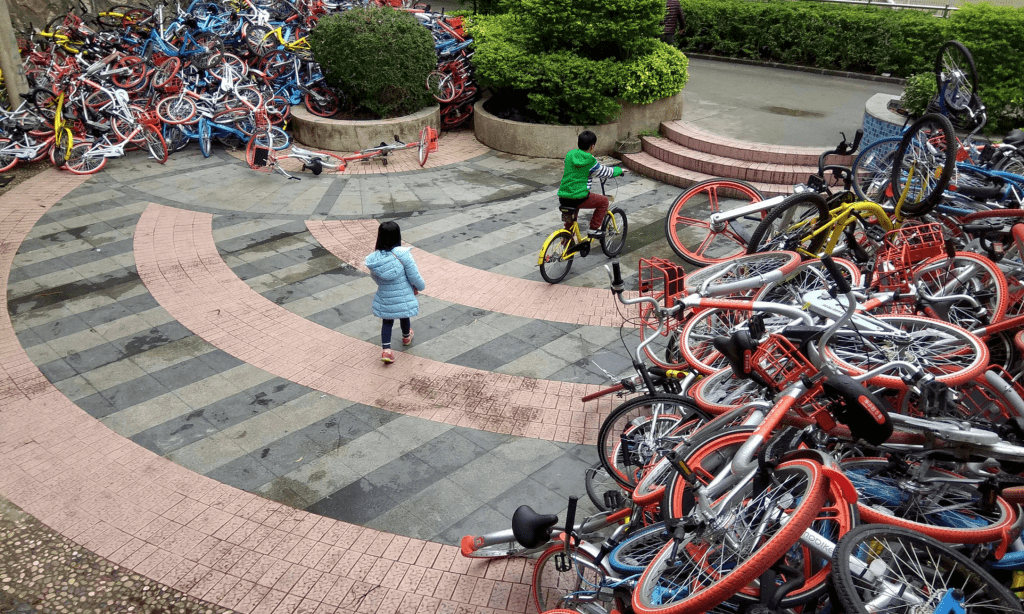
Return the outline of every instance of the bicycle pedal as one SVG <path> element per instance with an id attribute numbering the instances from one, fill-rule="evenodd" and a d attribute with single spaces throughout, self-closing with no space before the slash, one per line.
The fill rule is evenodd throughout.
<path id="1" fill-rule="evenodd" d="M 555 568 L 558 572 L 563 573 L 570 571 L 572 568 L 572 563 L 571 558 L 568 557 L 564 551 L 555 555 Z"/>

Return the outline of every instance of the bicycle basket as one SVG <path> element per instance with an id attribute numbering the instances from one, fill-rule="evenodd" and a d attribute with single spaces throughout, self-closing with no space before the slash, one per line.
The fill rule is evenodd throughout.
<path id="1" fill-rule="evenodd" d="M 424 130 L 424 138 L 426 138 L 428 143 L 427 150 L 428 153 L 436 152 L 438 148 L 438 131 L 428 125 Z"/>
<path id="2" fill-rule="evenodd" d="M 673 262 L 655 257 L 648 259 L 641 259 L 639 263 L 639 278 L 640 295 L 650 297 L 663 303 L 664 307 L 671 307 L 674 303 L 676 298 L 684 294 L 683 286 L 684 270 Z M 657 315 L 653 307 L 645 303 L 640 303 L 639 312 L 642 328 L 657 331 L 659 327 Z M 681 326 L 682 318 L 678 316 L 668 320 L 663 335 L 668 335 Z"/>
<path id="3" fill-rule="evenodd" d="M 799 380 L 803 375 L 813 375 L 816 371 L 810 363 L 788 339 L 781 335 L 775 334 L 770 334 L 767 340 L 760 343 L 751 358 L 751 372 L 756 373 L 776 391 L 780 391 L 789 385 Z"/>
<path id="4" fill-rule="evenodd" d="M 140 123 L 153 127 L 159 130 L 162 124 L 162 121 L 155 110 L 148 110 L 139 114 L 138 119 Z"/>
<path id="5" fill-rule="evenodd" d="M 166 93 L 170 94 L 179 92 L 184 88 L 184 84 L 181 78 L 174 76 L 165 83 L 160 89 Z"/>
<path id="6" fill-rule="evenodd" d="M 886 234 L 883 243 L 887 248 L 904 247 L 912 264 L 942 254 L 944 250 L 944 238 L 941 224 L 936 223 L 907 226 L 892 230 Z"/>

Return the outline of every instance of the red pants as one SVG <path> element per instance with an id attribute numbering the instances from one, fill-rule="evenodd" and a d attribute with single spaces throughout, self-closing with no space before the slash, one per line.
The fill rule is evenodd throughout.
<path id="1" fill-rule="evenodd" d="M 590 230 L 599 230 L 607 213 L 609 206 L 609 200 L 607 196 L 594 193 L 590 193 L 587 198 L 580 202 L 576 199 L 560 199 L 560 206 L 575 206 L 581 209 L 595 209 L 590 220 Z M 571 229 L 571 223 L 566 223 L 566 229 Z"/>

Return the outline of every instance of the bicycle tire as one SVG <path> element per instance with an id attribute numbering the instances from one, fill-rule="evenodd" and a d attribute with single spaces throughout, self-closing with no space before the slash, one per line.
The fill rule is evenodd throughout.
<path id="1" fill-rule="evenodd" d="M 11 150 L 18 149 L 18 144 L 12 141 L 8 138 L 4 138 L 0 137 L 0 172 L 5 172 L 15 167 L 19 161 L 19 157 Z"/>
<path id="2" fill-rule="evenodd" d="M 994 170 L 1024 177 L 1024 158 L 1019 154 L 1015 153 L 1002 157 L 994 168 Z"/>
<path id="3" fill-rule="evenodd" d="M 661 521 L 639 530 L 627 536 L 609 553 L 607 560 L 608 564 L 616 573 L 626 576 L 642 573 L 646 567 L 663 548 L 668 538 L 665 534 L 665 522 Z"/>
<path id="4" fill-rule="evenodd" d="M 427 160 L 429 154 L 430 136 L 433 131 L 428 127 L 426 127 L 419 132 L 419 139 L 417 147 L 417 157 L 420 168 L 424 166 Z"/>
<path id="5" fill-rule="evenodd" d="M 919 216 L 928 213 L 942 200 L 944 192 L 951 180 L 956 161 L 957 142 L 953 127 L 949 119 L 937 113 L 928 113 L 914 122 L 904 134 L 893 159 L 893 167 L 890 181 L 893 191 L 893 197 L 898 201 L 906 189 L 907 194 L 900 211 L 903 215 Z M 915 178 L 909 179 L 911 170 Z"/>
<path id="6" fill-rule="evenodd" d="M 598 432 L 597 447 L 599 458 L 611 477 L 623 488 L 632 493 L 645 471 L 654 466 L 659 458 L 658 447 L 672 447 L 682 437 L 690 433 L 709 420 L 710 416 L 685 397 L 669 394 L 653 394 L 627 400 L 611 411 L 602 422 Z"/>
<path id="7" fill-rule="evenodd" d="M 972 54 L 963 44 L 955 40 L 951 40 L 944 43 L 937 54 L 934 70 L 936 80 L 937 90 L 944 98 L 945 106 L 952 112 L 958 114 L 966 111 L 969 107 L 978 87 L 978 73 Z M 947 83 L 953 87 L 944 87 Z"/>
<path id="8" fill-rule="evenodd" d="M 699 482 L 706 485 L 727 468 L 740 448 L 757 428 L 751 425 L 720 430 L 700 439 L 703 430 L 694 439 L 683 459 L 694 471 Z M 827 589 L 826 583 L 829 571 L 828 560 L 813 553 L 805 544 L 799 542 L 783 554 L 782 562 L 803 572 L 804 579 L 802 584 L 791 588 L 782 600 L 780 607 L 790 608 L 806 604 L 819 598 Z M 811 528 L 824 537 L 834 540 L 859 523 L 859 515 L 856 505 L 845 500 L 840 483 L 829 479 L 825 499 L 811 524 Z M 668 487 L 665 499 L 669 517 L 679 517 L 683 512 L 683 494 L 688 485 L 681 479 L 676 479 Z M 751 585 L 741 588 L 732 599 L 753 604 L 759 601 L 760 595 L 758 588 Z"/>
<path id="9" fill-rule="evenodd" d="M 177 95 L 173 95 L 165 98 L 158 102 L 156 109 L 157 114 L 164 123 L 173 125 L 188 124 L 197 115 L 198 109 L 195 103 L 191 98 Z"/>
<path id="10" fill-rule="evenodd" d="M 294 62 L 292 56 L 285 51 L 281 50 L 274 50 L 263 57 L 260 63 L 261 69 L 266 75 L 268 80 L 273 81 L 283 77 L 293 70 Z"/>
<path id="11" fill-rule="evenodd" d="M 956 252 L 951 263 L 946 255 L 936 256 L 914 268 L 913 277 L 918 287 L 924 287 L 932 296 L 945 296 L 957 294 L 968 294 L 978 301 L 987 312 L 984 318 L 975 307 L 964 300 L 945 304 L 944 313 L 939 314 L 926 307 L 927 314 L 951 323 L 970 331 L 1001 321 L 1006 313 L 1009 301 L 1009 291 L 1006 278 L 997 265 L 984 256 L 970 252 Z"/>
<path id="12" fill-rule="evenodd" d="M 600 241 L 601 249 L 607 257 L 613 258 L 619 255 L 624 249 L 628 230 L 628 221 L 624 210 L 618 207 L 613 207 L 606 215 L 601 228 L 602 235 Z"/>
<path id="13" fill-rule="evenodd" d="M 763 194 L 752 185 L 744 181 L 723 178 L 705 180 L 693 185 L 677 198 L 669 208 L 665 221 L 665 235 L 671 248 L 683 260 L 698 267 L 717 263 L 745 253 L 749 234 L 764 217 L 767 212 L 761 211 L 728 223 L 718 230 L 712 228 L 709 220 L 710 214 L 766 200 Z M 685 215 L 692 209 L 696 210 L 693 216 Z M 734 202 L 734 206 L 722 207 Z"/>
<path id="14" fill-rule="evenodd" d="M 141 84 L 147 76 L 148 70 L 145 59 L 138 56 L 125 56 L 117 61 L 113 66 L 114 69 L 127 69 L 127 71 L 115 74 L 111 76 L 111 81 L 119 87 L 126 89 L 131 89 Z"/>
<path id="15" fill-rule="evenodd" d="M 586 470 L 585 475 L 585 484 L 587 495 L 596 508 L 600 511 L 613 511 L 604 503 L 604 494 L 612 490 L 621 491 L 618 483 L 613 480 L 602 463 L 599 460 Z"/>
<path id="16" fill-rule="evenodd" d="M 246 45 L 252 53 L 258 56 L 265 56 L 277 47 L 276 41 L 272 45 L 269 38 L 271 31 L 269 27 L 253 24 L 244 26 L 242 34 Z"/>
<path id="17" fill-rule="evenodd" d="M 1020 599 L 980 566 L 954 549 L 926 536 L 901 528 L 864 525 L 851 531 L 838 543 L 832 558 L 832 580 L 841 610 L 850 614 L 866 614 L 879 611 L 878 605 L 867 606 L 868 602 L 886 603 L 884 611 L 908 612 L 923 609 L 939 611 L 936 607 L 944 596 L 954 589 L 960 597 L 958 611 L 991 614 L 999 612 L 1021 612 Z M 860 560 L 859 568 L 865 563 L 872 563 L 877 559 L 883 559 L 885 572 L 873 563 L 870 568 L 883 575 L 857 573 L 850 560 Z M 879 590 L 883 581 L 889 586 Z M 868 581 L 877 577 L 878 582 Z"/>
<path id="18" fill-rule="evenodd" d="M 88 155 L 92 148 L 92 145 L 88 143 L 78 143 L 72 147 L 63 168 L 76 175 L 89 175 L 97 173 L 104 168 L 107 162 L 107 158 L 99 155 L 93 156 Z"/>
<path id="19" fill-rule="evenodd" d="M 181 67 L 181 59 L 171 56 L 158 63 L 152 74 L 152 85 L 156 88 L 163 88 L 177 75 Z"/>
<path id="20" fill-rule="evenodd" d="M 199 119 L 198 129 L 200 149 L 204 157 L 208 158 L 211 153 L 211 137 L 212 129 L 207 119 L 204 117 Z"/>
<path id="21" fill-rule="evenodd" d="M 747 247 L 748 254 L 782 250 L 798 252 L 805 257 L 817 256 L 828 239 L 828 233 L 822 232 L 812 237 L 813 232 L 822 228 L 830 222 L 829 210 L 824 197 L 811 191 L 788 196 L 783 202 L 769 210 L 752 234 Z"/>
<path id="22" fill-rule="evenodd" d="M 163 128 L 163 134 L 169 150 L 173 152 L 181 150 L 189 143 L 190 139 L 185 133 L 180 126 L 171 124 L 165 124 Z"/>
<path id="23" fill-rule="evenodd" d="M 143 125 L 142 130 L 145 140 L 146 148 L 155 160 L 160 164 L 164 164 L 168 157 L 169 152 L 168 147 L 160 131 L 149 125 Z"/>
<path id="24" fill-rule="evenodd" d="M 853 181 L 852 186 L 854 192 L 859 199 L 883 204 L 887 201 L 893 199 L 890 184 L 893 159 L 901 139 L 896 137 L 878 140 L 862 150 L 852 164 Z"/>
<path id="25" fill-rule="evenodd" d="M 788 275 L 799 265 L 801 258 L 798 253 L 786 251 L 777 251 L 745 255 L 704 267 L 687 275 L 684 281 L 684 289 L 687 294 L 698 294 L 704 284 L 710 280 L 706 290 L 709 296 L 719 296 L 750 291 L 760 288 L 773 279 L 764 279 L 764 275 Z"/>
<path id="26" fill-rule="evenodd" d="M 730 363 L 713 345 L 714 339 L 719 336 L 727 336 L 750 319 L 751 314 L 750 310 L 737 310 L 713 308 L 700 311 L 689 318 L 680 331 L 678 345 L 684 363 L 705 376 L 729 367 Z"/>
<path id="27" fill-rule="evenodd" d="M 633 593 L 633 609 L 638 614 L 674 614 L 684 612 L 705 612 L 734 595 L 780 558 L 812 523 L 825 500 L 827 487 L 820 465 L 803 459 L 781 463 L 772 476 L 780 482 L 772 484 L 748 503 L 743 501 L 731 514 L 733 530 L 700 532 L 688 536 L 675 550 L 683 555 L 679 561 L 669 561 L 675 544 L 670 540 L 646 568 Z M 789 521 L 777 521 L 773 526 L 759 526 L 757 531 L 743 529 L 744 523 L 761 525 L 762 509 L 779 506 L 782 500 L 797 502 L 794 508 L 785 511 Z M 693 561 L 687 554 L 692 553 L 699 558 L 713 550 L 720 553 L 715 560 L 723 563 L 713 568 L 708 560 Z M 736 534 L 758 538 L 731 542 L 732 536 Z M 727 551 L 735 546 L 735 553 Z"/>
<path id="28" fill-rule="evenodd" d="M 569 274 L 574 258 L 574 254 L 564 257 L 565 252 L 576 245 L 572 231 L 561 229 L 553 233 L 545 240 L 540 253 L 540 272 L 543 279 L 550 284 L 555 284 L 560 282 Z"/>
<path id="29" fill-rule="evenodd" d="M 894 316 L 881 316 L 877 319 L 907 333 L 907 338 L 901 343 L 883 331 L 875 341 L 874 332 L 863 327 L 836 331 L 825 346 L 825 354 L 843 370 L 851 374 L 862 374 L 874 368 L 905 356 L 917 360 L 921 368 L 949 386 L 956 386 L 979 376 L 988 365 L 988 349 L 980 339 L 960 327 L 936 319 L 907 315 Z M 865 383 L 900 390 L 908 386 L 901 376 L 911 374 L 898 369 L 872 378 Z"/>
<path id="30" fill-rule="evenodd" d="M 52 147 L 53 154 L 52 156 L 54 163 L 57 168 L 63 168 L 69 157 L 74 141 L 71 131 L 66 127 L 56 131 L 54 141 Z"/>
<path id="31" fill-rule="evenodd" d="M 83 100 L 85 106 L 94 111 L 101 109 L 112 102 L 113 100 L 112 96 L 105 90 L 100 89 L 92 92 L 87 96 Z"/>
<path id="32" fill-rule="evenodd" d="M 999 541 L 1017 517 L 1011 505 L 998 496 L 993 510 L 984 510 L 983 495 L 973 486 L 961 483 L 937 484 L 927 485 L 904 474 L 901 469 L 891 466 L 888 458 L 854 458 L 841 461 L 840 467 L 853 484 L 859 495 L 857 505 L 864 522 L 891 525 L 919 532 L 946 543 L 971 544 Z M 958 477 L 954 472 L 930 466 L 924 475 L 938 478 L 943 476 Z M 912 465 L 917 465 L 916 461 L 906 461 Z"/>
<path id="33" fill-rule="evenodd" d="M 310 91 L 305 94 L 304 99 L 304 103 L 307 110 L 315 115 L 322 117 L 330 117 L 336 114 L 340 108 L 338 97 L 332 91 L 325 87 L 317 85 L 310 88 Z"/>
<path id="34" fill-rule="evenodd" d="M 726 368 L 700 379 L 691 389 L 690 394 L 697 405 L 708 412 L 717 415 L 730 411 L 752 401 L 764 400 L 765 393 L 763 387 L 748 379 L 735 378 L 731 368 Z"/>
<path id="35" fill-rule="evenodd" d="M 576 548 L 569 553 L 573 560 L 572 568 L 563 572 L 556 569 L 556 557 L 565 551 L 565 544 L 555 542 L 536 559 L 532 580 L 531 593 L 538 612 L 545 612 L 557 608 L 573 608 L 577 601 L 568 595 L 583 591 L 591 592 L 601 585 L 601 577 L 592 567 L 579 565 L 576 560 L 584 560 L 593 567 L 601 568 L 595 557 L 584 550 Z M 611 601 L 611 595 L 606 590 L 603 594 Z"/>
<path id="36" fill-rule="evenodd" d="M 140 33 L 147 34 L 152 27 L 152 24 L 144 24 L 142 23 L 154 17 L 153 11 L 147 8 L 132 7 L 125 11 L 122 18 L 121 23 L 121 28 L 134 28 L 139 29 Z"/>

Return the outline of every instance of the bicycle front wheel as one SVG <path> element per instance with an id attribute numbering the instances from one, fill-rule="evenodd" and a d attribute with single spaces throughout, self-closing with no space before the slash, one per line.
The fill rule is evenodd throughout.
<path id="1" fill-rule="evenodd" d="M 681 395 L 659 394 L 638 397 L 625 402 L 612 411 L 602 423 L 598 433 L 597 446 L 600 460 L 614 480 L 625 489 L 632 493 L 639 480 L 662 458 L 659 450 L 669 449 L 709 420 L 709 415 Z"/>
<path id="2" fill-rule="evenodd" d="M 807 257 L 817 256 L 829 236 L 825 231 L 814 233 L 828 224 L 830 220 L 829 212 L 824 197 L 816 193 L 809 192 L 792 195 L 770 210 L 751 235 L 747 250 L 748 254 L 781 250 L 796 251 Z"/>
<path id="3" fill-rule="evenodd" d="M 168 124 L 176 125 L 189 123 L 197 114 L 197 107 L 194 101 L 190 98 L 178 95 L 174 95 L 163 99 L 157 104 L 156 111 L 161 120 Z"/>
<path id="4" fill-rule="evenodd" d="M 157 162 L 161 164 L 165 163 L 168 157 L 168 147 L 160 131 L 146 124 L 143 128 L 143 132 L 147 149 L 151 155 Z"/>
<path id="5" fill-rule="evenodd" d="M 88 143 L 78 143 L 72 147 L 64 167 L 70 172 L 77 175 L 88 175 L 96 173 L 103 169 L 107 162 L 107 158 L 101 155 L 89 155 L 93 146 Z"/>
<path id="6" fill-rule="evenodd" d="M 545 281 L 552 284 L 558 283 L 566 277 L 572 265 L 574 254 L 565 254 L 568 250 L 575 246 L 575 240 L 571 231 L 563 229 L 552 233 L 545 242 L 540 253 L 540 272 Z"/>
<path id="7" fill-rule="evenodd" d="M 914 122 L 904 135 L 894 155 L 891 179 L 893 198 L 899 200 L 906 191 L 906 196 L 901 209 L 902 214 L 918 216 L 928 213 L 940 202 L 952 176 L 956 160 L 957 142 L 953 127 L 949 119 L 939 114 L 929 113 Z"/>
<path id="8" fill-rule="evenodd" d="M 940 297 L 955 295 L 967 295 L 978 301 L 985 310 L 985 315 L 966 299 L 937 303 L 934 307 L 925 305 L 929 314 L 968 330 L 972 330 L 1001 321 L 1006 313 L 1009 302 L 1007 280 L 999 267 L 986 257 L 970 252 L 956 252 L 952 261 L 945 255 L 934 257 L 915 269 L 913 274 L 918 287 L 933 296 Z"/>
<path id="9" fill-rule="evenodd" d="M 874 525 L 863 525 L 850 531 L 839 542 L 833 556 L 831 576 L 843 611 L 853 614 L 866 614 L 880 612 L 915 612 L 966 611 L 975 614 L 1001 614 L 1022 611 L 1019 599 L 981 567 L 957 551 L 926 536 L 904 529 Z M 957 606 L 940 605 L 953 599 Z M 872 574 L 861 573 L 865 567 L 870 567 Z"/>
<path id="10" fill-rule="evenodd" d="M 729 179 L 709 179 L 691 186 L 670 206 L 665 223 L 665 234 L 670 246 L 679 257 L 696 266 L 703 266 L 723 261 L 745 252 L 749 235 L 765 216 L 766 211 L 759 211 L 729 222 L 718 227 L 712 227 L 708 217 L 712 214 L 725 211 L 765 200 L 761 192 L 746 182 Z"/>
<path id="11" fill-rule="evenodd" d="M 0 172 L 5 172 L 17 165 L 19 158 L 15 155 L 15 151 L 19 149 L 18 145 L 7 138 L 0 138 Z"/>
<path id="12" fill-rule="evenodd" d="M 600 241 L 602 250 L 607 257 L 612 258 L 618 256 L 624 248 L 628 229 L 628 224 L 625 212 L 621 208 L 615 207 L 607 213 L 601 227 L 602 237 Z"/>
<path id="13" fill-rule="evenodd" d="M 934 70 L 938 91 L 943 97 L 946 107 L 956 113 L 961 113 L 969 107 L 973 96 L 977 90 L 978 80 L 978 73 L 972 55 L 960 41 L 950 40 L 941 47 L 937 56 Z"/>
<path id="14" fill-rule="evenodd" d="M 198 126 L 199 142 L 201 151 L 204 157 L 208 158 L 211 154 L 211 138 L 212 130 L 209 121 L 204 117 L 200 119 Z"/>
<path id="15" fill-rule="evenodd" d="M 769 282 L 792 273 L 801 261 L 800 254 L 788 251 L 779 251 L 752 254 L 738 257 L 699 269 L 685 277 L 684 285 L 687 294 L 700 294 L 703 287 L 705 296 L 719 296 L 759 289 Z"/>
<path id="16" fill-rule="evenodd" d="M 639 614 L 673 614 L 681 612 L 705 612 L 734 595 L 785 554 L 812 523 L 826 499 L 827 481 L 819 465 L 807 460 L 794 460 L 782 464 L 772 472 L 773 481 L 763 491 L 756 493 L 750 487 L 744 499 L 727 510 L 722 510 L 718 518 L 722 523 L 713 530 L 695 532 L 679 543 L 670 540 L 646 568 L 633 594 L 633 608 Z"/>
<path id="17" fill-rule="evenodd" d="M 564 544 L 556 543 L 543 552 L 535 563 L 532 588 L 535 603 L 538 607 L 538 612 L 545 612 L 557 608 L 572 608 L 579 603 L 588 603 L 597 599 L 599 604 L 603 600 L 606 607 L 601 611 L 612 611 L 612 596 L 610 590 L 600 591 L 604 575 L 595 557 L 581 549 L 573 549 L 567 558 L 571 563 L 570 569 L 560 571 L 556 560 L 565 550 Z"/>

